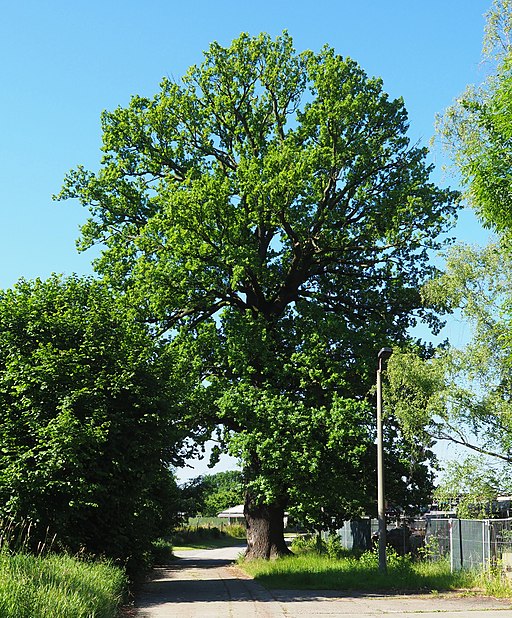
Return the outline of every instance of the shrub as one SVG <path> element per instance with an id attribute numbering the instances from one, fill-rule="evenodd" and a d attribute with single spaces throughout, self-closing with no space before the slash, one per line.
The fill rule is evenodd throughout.
<path id="1" fill-rule="evenodd" d="M 151 560 L 152 564 L 157 565 L 164 565 L 169 563 L 173 558 L 173 546 L 171 541 L 166 539 L 161 538 L 152 542 L 151 556 Z"/>
<path id="2" fill-rule="evenodd" d="M 20 281 L 13 289 L 0 292 L 0 445 L 0 517 L 9 517 L 18 527 L 33 521 L 26 541 L 34 550 L 57 530 L 60 547 L 74 553 L 84 548 L 89 553 L 111 557 L 136 569 L 147 560 L 152 540 L 173 524 L 173 508 L 176 504 L 177 488 L 167 466 L 172 462 L 177 435 L 173 426 L 175 394 L 168 391 L 171 360 L 160 351 L 135 309 L 127 308 L 122 299 L 113 295 L 101 283 L 76 277 L 64 278 L 54 276 L 46 281 Z"/>
<path id="3" fill-rule="evenodd" d="M 246 529 L 245 525 L 241 524 L 230 524 L 223 527 L 222 531 L 229 536 L 234 537 L 232 538 L 242 539 L 246 537 Z"/>
<path id="4" fill-rule="evenodd" d="M 309 534 L 307 535 L 302 535 L 295 537 L 292 541 L 291 547 L 292 551 L 299 553 L 310 553 L 315 552 L 321 554 L 327 553 L 327 549 L 326 542 L 318 535 Z"/>

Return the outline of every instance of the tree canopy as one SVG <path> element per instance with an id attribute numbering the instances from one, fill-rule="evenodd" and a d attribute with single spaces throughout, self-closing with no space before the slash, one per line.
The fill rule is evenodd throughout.
<path id="1" fill-rule="evenodd" d="M 369 78 L 355 61 L 336 55 L 332 48 L 297 53 L 287 32 L 278 37 L 242 35 L 227 48 L 212 43 L 201 65 L 192 67 L 179 83 L 165 79 L 154 98 L 133 97 L 129 106 L 102 114 L 104 154 L 99 172 L 77 168 L 68 175 L 59 198 L 78 198 L 90 211 L 90 220 L 82 227 L 82 249 L 99 242 L 104 250 L 95 266 L 109 284 L 121 290 L 144 311 L 197 375 L 194 398 L 203 407 L 195 422 L 205 427 L 218 427 L 221 439 L 242 462 L 247 491 L 246 510 L 250 530 L 258 530 L 257 521 L 281 520 L 284 508 L 293 507 L 330 523 L 367 505 L 373 484 L 373 423 L 369 397 L 376 352 L 383 344 L 407 340 L 406 329 L 420 317 L 436 321 L 422 306 L 418 286 L 435 271 L 428 263 L 428 251 L 442 246 L 437 236 L 451 225 L 457 194 L 431 184 L 425 149 L 409 144 L 407 115 L 402 99 L 390 100 L 379 79 Z M 266 534 L 272 540 L 256 552 L 267 556 L 285 549 L 282 536 Z M 403 466 L 407 464 L 395 433 L 389 435 L 388 446 Z M 409 456 L 408 486 L 426 454 L 418 452 L 419 461 Z M 258 545 L 249 534 L 249 547 Z"/>
<path id="2" fill-rule="evenodd" d="M 46 281 L 21 281 L 11 289 L 0 292 L 0 444 L 0 517 L 16 526 L 30 526 L 29 543 L 48 543 L 55 534 L 57 545 L 72 551 L 84 550 L 138 565 L 154 538 L 173 523 L 178 506 L 176 502 L 177 488 L 167 466 L 181 462 L 179 428 L 171 426 L 179 403 L 179 391 L 169 384 L 169 359 L 159 351 L 146 326 L 135 310 L 128 308 L 102 284 L 87 279 L 52 277 Z"/>
<path id="3" fill-rule="evenodd" d="M 427 249 L 440 247 L 437 238 L 453 211 L 454 194 L 437 188 L 428 180 L 430 169 L 425 163 L 426 150 L 409 145 L 407 114 L 401 99 L 389 100 L 380 79 L 368 78 L 356 62 L 338 56 L 327 46 L 319 53 L 294 53 L 291 37 L 285 34 L 273 41 L 266 35 L 252 38 L 244 34 L 227 49 L 212 43 L 202 65 L 190 69 L 180 84 L 164 80 L 155 98 L 133 97 L 129 107 L 102 114 L 104 153 L 101 170 L 95 174 L 80 168 L 69 174 L 60 197 L 76 197 L 90 208 L 91 218 L 83 227 L 81 247 L 103 242 L 104 250 L 95 267 L 113 283 L 127 288 L 140 300 L 147 299 L 156 316 L 171 327 L 189 317 L 193 322 L 212 315 L 225 306 L 262 315 L 267 319 L 281 316 L 293 302 L 310 301 L 357 321 L 364 304 L 368 316 L 381 315 L 383 306 L 393 304 L 395 320 L 407 322 L 411 303 L 418 303 L 417 284 L 427 261 Z"/>
<path id="4" fill-rule="evenodd" d="M 484 43 L 484 65 L 490 69 L 487 79 L 480 86 L 469 86 L 439 121 L 439 131 L 451 154 L 455 165 L 460 173 L 462 182 L 466 189 L 466 197 L 485 225 L 508 235 L 512 227 L 512 116 L 510 101 L 512 97 L 512 45 L 510 39 L 512 24 L 512 3 L 508 0 L 494 0 L 492 8 L 488 13 Z"/>

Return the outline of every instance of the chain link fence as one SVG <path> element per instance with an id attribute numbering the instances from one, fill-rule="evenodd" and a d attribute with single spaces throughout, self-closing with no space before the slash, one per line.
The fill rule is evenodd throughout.
<path id="1" fill-rule="evenodd" d="M 512 575 L 512 519 L 481 520 L 428 518 L 423 520 L 416 520 L 405 525 L 388 528 L 387 535 L 388 542 L 399 554 L 416 553 L 420 547 L 424 548 L 424 552 L 431 560 L 450 559 L 451 570 L 482 568 L 488 568 L 492 565 L 502 565 L 506 573 Z M 363 519 L 356 521 L 347 521 L 337 532 L 344 547 L 350 550 L 370 550 L 378 534 L 378 522 L 374 519 Z"/>

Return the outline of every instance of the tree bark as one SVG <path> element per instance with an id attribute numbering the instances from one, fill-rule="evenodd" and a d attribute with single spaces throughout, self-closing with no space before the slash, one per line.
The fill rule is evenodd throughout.
<path id="1" fill-rule="evenodd" d="M 260 505 L 253 502 L 251 496 L 247 494 L 245 502 L 244 512 L 247 528 L 247 549 L 245 555 L 246 559 L 269 559 L 291 554 L 291 552 L 286 545 L 284 537 L 284 508 L 277 505 Z"/>

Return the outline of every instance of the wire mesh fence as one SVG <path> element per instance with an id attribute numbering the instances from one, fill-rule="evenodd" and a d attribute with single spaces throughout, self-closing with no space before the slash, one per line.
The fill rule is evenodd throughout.
<path id="1" fill-rule="evenodd" d="M 464 568 L 487 567 L 510 560 L 512 567 L 512 558 L 507 557 L 512 553 L 512 519 L 490 520 L 442 519 L 432 519 L 427 522 L 426 537 L 426 545 L 433 557 L 449 556 L 451 564 L 453 570 Z"/>
<path id="2" fill-rule="evenodd" d="M 342 527 L 337 532 L 342 544 L 346 549 L 353 550 L 370 550 L 372 542 L 372 537 L 378 529 L 378 522 L 376 527 L 376 520 L 366 519 L 351 521 L 345 521 Z"/>
<path id="3" fill-rule="evenodd" d="M 489 520 L 490 532 L 490 546 L 491 556 L 495 559 L 501 559 L 503 555 L 512 553 L 512 519 Z"/>
<path id="4" fill-rule="evenodd" d="M 388 542 L 399 554 L 414 553 L 421 547 L 430 560 L 449 559 L 452 570 L 482 568 L 488 568 L 492 565 L 503 565 L 503 569 L 512 576 L 512 518 L 491 520 L 474 520 L 450 518 L 428 519 L 410 521 L 406 524 L 387 529 Z M 376 539 L 378 529 L 377 520 L 364 519 L 357 521 L 347 521 L 337 532 L 344 547 L 351 550 L 369 550 Z"/>

